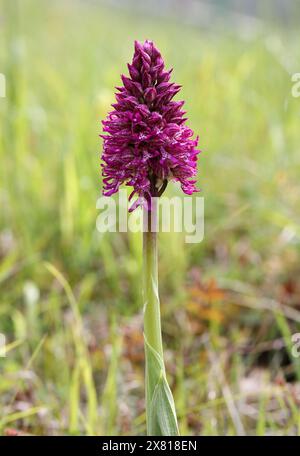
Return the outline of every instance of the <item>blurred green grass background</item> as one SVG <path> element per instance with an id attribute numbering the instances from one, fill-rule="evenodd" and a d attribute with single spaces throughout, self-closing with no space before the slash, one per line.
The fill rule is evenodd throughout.
<path id="1" fill-rule="evenodd" d="M 167 67 L 174 67 L 173 79 L 184 86 L 179 96 L 185 100 L 191 126 L 200 137 L 199 186 L 205 199 L 205 240 L 200 244 L 185 244 L 182 234 L 174 233 L 160 235 L 160 279 L 163 325 L 167 367 L 178 410 L 181 432 L 189 435 L 275 434 L 298 434 L 300 429 L 300 358 L 293 357 L 291 335 L 299 331 L 300 316 L 299 255 L 299 183 L 300 171 L 299 134 L 300 100 L 291 96 L 291 75 L 299 71 L 299 30 L 272 22 L 247 33 L 211 24 L 202 28 L 183 24 L 178 20 L 112 8 L 96 2 L 61 1 L 41 2 L 33 0 L 11 1 L 2 0 L 0 14 L 0 70 L 6 77 L 6 98 L 0 98 L 0 332 L 7 337 L 7 356 L 0 359 L 0 433 L 129 435 L 145 433 L 141 284 L 141 237 L 137 234 L 99 234 L 96 229 L 96 202 L 101 193 L 100 161 L 101 143 L 101 123 L 114 99 L 114 89 L 132 56 L 134 40 L 153 39 L 165 58 Z M 176 192 L 175 187 L 169 186 L 169 195 Z"/>

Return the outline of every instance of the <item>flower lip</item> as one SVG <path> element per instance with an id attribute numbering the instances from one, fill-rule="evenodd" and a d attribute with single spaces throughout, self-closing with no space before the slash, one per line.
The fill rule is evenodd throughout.
<path id="1" fill-rule="evenodd" d="M 102 123 L 104 134 L 100 135 L 104 140 L 102 157 L 103 191 L 104 195 L 109 196 L 117 192 L 122 183 L 133 187 L 131 198 L 136 194 L 138 198 L 133 207 L 137 207 L 143 198 L 147 200 L 153 196 L 161 196 L 170 180 L 179 181 L 184 193 L 191 194 L 197 191 L 195 177 L 197 173 L 198 137 L 192 140 L 193 132 L 185 123 L 187 119 L 183 116 L 187 113 L 182 110 L 183 101 L 174 101 L 173 97 L 180 91 L 181 86 L 169 81 L 172 70 L 165 70 L 164 62 L 159 51 L 152 41 L 146 40 L 143 44 L 135 40 L 134 47 L 134 54 L 132 63 L 128 65 L 129 76 L 121 75 L 122 86 L 116 88 L 116 103 L 112 104 L 113 109 Z"/>

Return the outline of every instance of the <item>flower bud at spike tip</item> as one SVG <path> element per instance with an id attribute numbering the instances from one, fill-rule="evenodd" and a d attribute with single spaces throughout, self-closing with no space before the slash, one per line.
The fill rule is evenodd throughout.
<path id="1" fill-rule="evenodd" d="M 117 88 L 116 103 L 112 105 L 113 109 L 103 122 L 103 130 L 105 134 L 100 136 L 105 140 L 102 154 L 103 194 L 109 196 L 117 192 L 122 183 L 133 187 L 133 194 L 139 198 L 134 204 L 132 210 L 139 205 L 142 200 L 148 200 L 154 196 L 160 196 L 161 192 L 158 183 L 164 182 L 164 189 L 167 182 L 172 180 L 180 182 L 182 190 L 189 195 L 197 191 L 194 178 L 197 172 L 198 138 L 192 139 L 194 132 L 185 125 L 186 119 L 182 101 L 172 101 L 173 97 L 179 92 L 181 86 L 169 82 L 172 69 L 166 72 L 161 54 L 151 41 L 146 40 L 143 44 L 136 41 L 132 64 L 128 64 L 129 77 L 121 75 L 123 86 Z"/>

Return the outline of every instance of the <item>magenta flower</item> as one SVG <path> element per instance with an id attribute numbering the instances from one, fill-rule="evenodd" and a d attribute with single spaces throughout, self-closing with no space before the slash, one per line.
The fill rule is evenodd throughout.
<path id="1" fill-rule="evenodd" d="M 135 194 L 139 197 L 130 210 L 138 206 L 144 198 L 148 200 L 154 196 L 160 196 L 170 180 L 179 181 L 182 189 L 187 195 L 197 191 L 195 178 L 197 172 L 198 138 L 192 139 L 193 131 L 185 125 L 186 119 L 182 108 L 184 101 L 172 101 L 173 97 L 179 92 L 181 86 L 169 82 L 172 70 L 166 71 L 164 67 L 164 62 L 160 53 L 151 41 L 146 40 L 143 45 L 136 41 L 132 64 L 128 64 L 130 78 L 122 74 L 123 87 L 117 87 L 116 103 L 112 105 L 113 109 L 103 122 L 103 131 L 108 134 L 100 135 L 104 140 L 104 147 L 102 156 L 103 162 L 102 166 L 103 174 L 104 195 L 109 196 L 117 192 L 122 183 L 134 187 L 129 199 Z"/>

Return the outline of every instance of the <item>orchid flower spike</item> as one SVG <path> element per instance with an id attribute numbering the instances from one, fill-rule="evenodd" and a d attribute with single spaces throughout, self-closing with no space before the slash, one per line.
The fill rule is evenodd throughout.
<path id="1" fill-rule="evenodd" d="M 144 201 L 161 195 L 165 189 L 169 181 L 179 181 L 183 192 L 189 195 L 196 191 L 197 155 L 201 151 L 197 150 L 198 138 L 193 139 L 194 132 L 185 124 L 187 119 L 183 110 L 184 101 L 173 101 L 173 97 L 179 92 L 181 86 L 169 81 L 172 70 L 166 71 L 162 56 L 151 40 L 146 40 L 143 44 L 136 41 L 132 63 L 128 64 L 129 76 L 121 75 L 123 85 L 117 88 L 116 103 L 112 105 L 113 109 L 103 122 L 103 130 L 105 134 L 100 136 L 104 139 L 104 145 L 102 157 L 103 189 L 104 195 L 109 196 L 117 192 L 122 183 L 134 187 L 129 199 L 135 195 L 138 197 L 130 210 L 134 209 Z"/>

